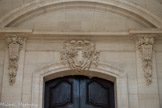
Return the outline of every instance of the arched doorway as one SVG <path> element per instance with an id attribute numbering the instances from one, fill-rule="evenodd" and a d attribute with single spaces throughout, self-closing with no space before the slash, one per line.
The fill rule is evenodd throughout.
<path id="1" fill-rule="evenodd" d="M 114 93 L 114 83 L 110 81 L 105 80 L 97 77 L 89 78 L 85 76 L 77 75 L 73 76 L 68 76 L 60 78 L 58 78 L 45 82 L 45 89 L 44 108 L 115 108 Z"/>
<path id="2" fill-rule="evenodd" d="M 44 102 L 45 90 L 46 82 L 54 79 L 63 78 L 67 76 L 75 76 L 77 75 L 86 76 L 87 79 L 96 77 L 101 79 L 107 81 L 113 82 L 114 86 L 114 92 L 115 108 L 128 108 L 128 99 L 127 80 L 127 74 L 122 70 L 120 68 L 107 63 L 105 64 L 100 62 L 96 68 L 93 64 L 91 67 L 88 71 L 78 72 L 72 71 L 66 63 L 64 66 L 63 62 L 58 62 L 56 63 L 47 65 L 40 68 L 34 72 L 33 77 L 32 95 L 32 99 L 31 102 L 35 104 L 38 104 L 38 106 L 31 107 L 34 108 L 44 108 L 45 103 Z M 61 107 L 56 107 L 59 108 L 63 108 Z M 103 107 L 99 107 L 97 108 L 101 108 Z M 86 108 L 85 106 L 84 108 Z"/>

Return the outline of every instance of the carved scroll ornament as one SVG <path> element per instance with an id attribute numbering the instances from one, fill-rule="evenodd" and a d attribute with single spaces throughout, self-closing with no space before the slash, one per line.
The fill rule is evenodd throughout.
<path id="1" fill-rule="evenodd" d="M 72 41 L 64 43 L 64 47 L 63 49 L 65 50 L 61 51 L 61 60 L 63 60 L 65 64 L 65 62 L 67 62 L 72 70 L 76 70 L 74 71 L 79 72 L 86 70 L 88 70 L 90 67 L 92 63 L 96 66 L 98 65 L 99 57 L 99 53 L 100 52 L 96 51 L 95 46 L 94 44 L 90 43 L 90 41 L 84 40 L 85 41 L 81 40 L 72 40 Z"/>
<path id="2" fill-rule="evenodd" d="M 139 39 L 138 44 L 138 49 L 140 50 L 142 57 L 142 64 L 144 65 L 142 65 L 144 73 L 145 78 L 146 80 L 146 84 L 149 85 L 152 83 L 152 60 L 153 48 L 154 40 L 154 36 L 144 36 L 137 38 Z"/>
<path id="3" fill-rule="evenodd" d="M 16 79 L 16 78 L 18 67 L 19 54 L 21 49 L 23 46 L 23 39 L 25 38 L 21 37 L 20 37 L 16 35 L 10 35 L 12 36 L 8 36 L 7 41 L 8 45 L 8 49 L 9 63 L 9 68 L 8 66 L 9 70 L 9 84 L 12 85 L 13 85 Z"/>

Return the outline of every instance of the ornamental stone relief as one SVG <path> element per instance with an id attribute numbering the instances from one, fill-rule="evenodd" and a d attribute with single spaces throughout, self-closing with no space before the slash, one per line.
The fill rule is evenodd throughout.
<path id="1" fill-rule="evenodd" d="M 15 34 L 13 35 L 14 34 L 10 35 L 9 35 L 7 39 L 8 49 L 9 65 L 8 64 L 9 72 L 9 84 L 12 85 L 15 83 L 16 79 L 17 72 L 18 68 L 18 63 L 20 50 L 22 49 L 24 40 L 24 37 L 20 36 L 19 36 Z"/>
<path id="2" fill-rule="evenodd" d="M 152 83 L 152 63 L 153 47 L 156 34 L 144 34 L 142 35 L 137 35 L 139 36 L 138 39 L 138 49 L 140 50 L 142 57 L 141 55 L 142 59 L 141 57 L 142 61 L 142 65 L 144 73 L 144 76 L 146 80 L 146 84 L 149 85 Z"/>
<path id="3" fill-rule="evenodd" d="M 65 42 L 64 44 L 63 51 L 61 51 L 61 60 L 63 60 L 65 65 L 66 61 L 67 62 L 71 69 L 77 72 L 81 72 L 85 70 L 88 70 L 91 66 L 93 63 L 96 67 L 98 65 L 99 57 L 100 54 L 97 50 L 96 52 L 95 44 L 94 44 L 87 40 L 72 40 L 69 42 Z"/>

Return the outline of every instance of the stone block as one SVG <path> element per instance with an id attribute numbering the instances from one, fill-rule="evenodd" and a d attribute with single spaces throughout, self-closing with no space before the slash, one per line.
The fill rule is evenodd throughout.
<path id="1" fill-rule="evenodd" d="M 54 58 L 53 59 L 54 54 L 53 56 L 53 51 L 42 51 L 44 52 L 40 51 L 36 51 L 38 52 L 26 52 L 26 60 L 25 64 L 29 64 L 32 65 L 30 64 L 36 65 L 41 64 L 45 64 L 53 62 Z"/>
<path id="2" fill-rule="evenodd" d="M 129 107 L 132 108 L 139 108 L 138 93 L 137 95 L 133 95 L 129 94 Z"/>
<path id="3" fill-rule="evenodd" d="M 160 108 L 159 101 L 159 94 L 155 93 L 151 94 L 147 93 L 142 93 L 144 94 L 139 95 L 139 100 L 140 108 L 154 108 L 152 107 L 156 108 Z"/>

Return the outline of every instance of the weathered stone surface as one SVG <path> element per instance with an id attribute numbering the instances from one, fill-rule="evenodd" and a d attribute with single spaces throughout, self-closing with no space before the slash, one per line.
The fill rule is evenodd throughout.
<path id="1" fill-rule="evenodd" d="M 160 4 L 160 0 L 14 0 L 14 2 L 10 0 L 0 0 L 0 81 L 0 102 L 13 103 L 25 103 L 38 105 L 37 107 L 23 106 L 17 106 L 11 108 L 42 108 L 44 88 L 44 82 L 52 79 L 69 75 L 84 75 L 90 77 L 98 77 L 115 82 L 115 99 L 117 108 L 162 108 L 162 28 L 162 4 Z M 17 72 L 15 77 L 16 81 L 13 85 L 9 85 L 9 64 L 10 52 L 15 51 L 11 48 L 8 52 L 8 45 L 5 39 L 8 34 L 12 35 L 19 34 L 27 34 L 28 36 L 26 41 L 21 50 L 16 49 L 19 60 L 15 63 L 19 66 L 16 68 Z M 73 40 L 80 43 L 81 48 L 72 47 L 78 49 L 72 51 L 67 49 L 70 47 L 64 47 L 64 42 L 70 42 Z M 77 62 L 71 63 L 75 67 L 74 69 L 70 68 L 69 63 L 61 61 L 69 57 L 68 53 L 76 55 L 71 59 Z M 84 71 L 76 72 L 76 63 L 84 61 L 85 58 L 91 62 L 80 63 L 79 68 L 87 66 Z M 83 51 L 86 42 L 92 44 L 93 48 Z M 91 52 L 97 52 L 101 54 L 97 56 L 98 60 L 91 59 L 94 53 Z M 61 59 L 61 51 L 67 52 L 65 58 Z M 157 39 L 150 37 L 146 37 L 153 34 L 159 35 Z M 8 108 L 10 107 L 5 107 L 0 104 L 0 108 Z M 22 43 L 17 42 L 18 46 Z M 94 64 L 94 60 L 97 65 L 96 67 Z M 15 10 L 14 11 L 15 7 L 20 7 Z M 52 4 L 54 5 L 49 5 L 48 3 Z M 144 65 L 145 63 L 150 65 Z"/>

